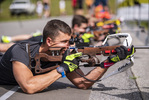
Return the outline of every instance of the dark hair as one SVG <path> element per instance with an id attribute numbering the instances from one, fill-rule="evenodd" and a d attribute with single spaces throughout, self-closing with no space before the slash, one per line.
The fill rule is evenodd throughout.
<path id="1" fill-rule="evenodd" d="M 60 31 L 66 34 L 71 35 L 71 29 L 68 24 L 67 24 L 64 22 L 60 20 L 55 19 L 53 20 L 52 20 L 48 22 L 47 23 L 45 27 L 44 26 L 43 35 L 43 43 L 47 43 L 46 42 L 47 37 L 50 37 L 53 41 L 55 38 L 55 37 L 59 35 L 59 31 Z"/>
<path id="2" fill-rule="evenodd" d="M 82 23 L 88 23 L 88 22 L 87 18 L 81 15 L 74 15 L 73 19 L 72 20 L 72 27 L 73 29 L 75 25 L 81 26 Z"/>

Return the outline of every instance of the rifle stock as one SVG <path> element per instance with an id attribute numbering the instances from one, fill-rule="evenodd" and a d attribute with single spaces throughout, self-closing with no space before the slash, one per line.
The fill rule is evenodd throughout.
<path id="1" fill-rule="evenodd" d="M 62 55 L 56 56 L 51 56 L 45 53 L 38 53 L 40 54 L 36 54 L 35 58 L 36 64 L 35 69 L 35 73 L 38 74 L 47 72 L 57 68 L 58 66 L 59 65 L 50 67 L 44 69 L 40 67 L 41 63 L 40 65 L 40 59 L 43 58 L 51 62 L 61 62 L 62 60 Z"/>

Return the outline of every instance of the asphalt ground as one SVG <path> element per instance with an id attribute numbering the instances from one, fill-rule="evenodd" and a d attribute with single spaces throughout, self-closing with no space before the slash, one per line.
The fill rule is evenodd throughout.
<path id="1" fill-rule="evenodd" d="M 110 77 L 102 81 L 98 82 L 95 83 L 90 89 L 86 90 L 82 90 L 77 88 L 66 78 L 62 78 L 53 83 L 53 84 L 40 93 L 33 94 L 31 95 L 23 93 L 21 89 L 20 88 L 16 89 L 18 91 L 12 90 L 11 89 L 15 87 L 12 85 L 0 85 L 0 100 L 4 99 L 2 98 L 7 98 L 7 100 L 54 100 L 85 100 L 149 100 L 149 80 L 148 75 L 149 77 L 149 71 L 148 67 L 149 63 L 148 58 L 149 50 L 145 49 L 143 50 L 136 50 L 134 57 L 135 62 L 133 66 L 125 71 L 116 75 Z M 15 36 L 13 35 L 24 34 L 29 34 L 36 31 L 37 30 L 42 30 L 45 25 L 49 20 L 54 19 L 59 19 L 64 21 L 70 25 L 71 27 L 71 22 L 72 16 L 63 16 L 61 17 L 55 17 L 47 19 L 43 19 L 28 21 L 7 22 L 0 23 L 0 36 L 4 35 Z M 133 39 L 133 45 L 144 45 L 143 41 L 139 40 L 136 36 L 136 32 L 132 32 L 130 33 Z M 126 62 L 127 61 L 122 61 L 109 68 L 109 69 L 105 74 L 103 77 L 107 75 L 113 71 Z M 88 73 L 89 71 L 93 69 L 93 67 L 79 67 L 85 72 L 83 73 Z M 126 27 L 128 31 L 130 27 L 128 27 L 124 26 L 125 29 Z M 101 60 L 106 59 L 103 56 Z"/>

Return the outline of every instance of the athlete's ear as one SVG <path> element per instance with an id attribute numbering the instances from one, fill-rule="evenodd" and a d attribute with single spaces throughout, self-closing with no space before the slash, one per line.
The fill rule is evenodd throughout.
<path id="1" fill-rule="evenodd" d="M 78 30 L 78 26 L 79 25 L 75 24 L 73 29 L 76 30 Z"/>
<path id="2" fill-rule="evenodd" d="M 50 46 L 51 46 L 52 40 L 50 37 L 47 37 L 46 42 L 47 45 Z"/>

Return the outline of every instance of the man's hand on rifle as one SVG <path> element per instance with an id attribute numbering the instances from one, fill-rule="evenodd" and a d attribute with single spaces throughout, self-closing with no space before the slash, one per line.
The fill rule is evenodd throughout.
<path id="1" fill-rule="evenodd" d="M 131 50 L 127 50 L 129 49 L 124 46 L 117 47 L 116 50 L 115 48 L 116 54 L 114 55 L 112 55 L 108 57 L 108 60 L 106 60 L 101 63 L 101 67 L 104 68 L 108 68 L 113 65 L 113 64 L 117 62 L 128 58 L 132 55 L 134 54 L 135 50 L 134 51 L 134 46 L 132 45 L 130 49 Z"/>
<path id="2" fill-rule="evenodd" d="M 124 46 L 117 47 L 115 50 L 117 52 L 116 55 L 112 55 L 108 57 L 109 61 L 112 62 L 116 63 L 116 62 L 129 58 L 133 53 L 134 55 L 134 50 L 135 52 L 133 44 L 130 49 L 130 51 L 128 51 L 128 49 Z"/>
<path id="3" fill-rule="evenodd" d="M 81 52 L 69 55 L 67 55 L 66 51 L 65 54 L 63 56 L 62 60 L 62 64 L 59 66 L 63 67 L 66 74 L 71 72 L 78 68 L 79 62 L 79 57 L 83 55 L 82 54 Z"/>
<path id="4" fill-rule="evenodd" d="M 89 39 L 93 37 L 94 37 L 94 35 L 89 33 L 84 33 L 82 36 L 82 38 L 84 42 L 85 43 L 89 43 L 91 41 Z"/>

